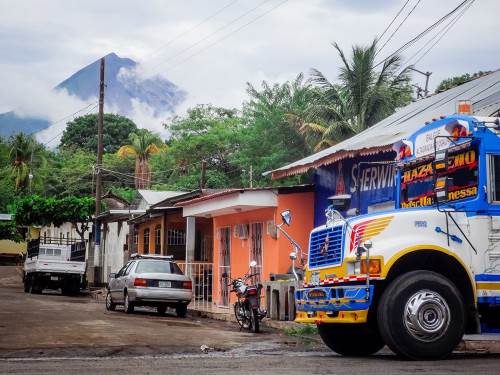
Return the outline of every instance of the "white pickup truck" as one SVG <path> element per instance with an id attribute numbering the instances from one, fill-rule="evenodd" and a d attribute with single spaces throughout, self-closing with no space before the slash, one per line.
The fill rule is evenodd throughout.
<path id="1" fill-rule="evenodd" d="M 85 288 L 86 284 L 85 271 L 86 273 L 86 263 L 85 258 L 86 244 L 84 241 L 80 242 L 70 239 L 44 238 L 29 241 L 27 254 L 24 266 L 24 291 L 36 294 L 40 293 L 45 289 L 61 289 L 61 292 L 66 295 L 73 295 L 79 293 L 81 289 Z"/>

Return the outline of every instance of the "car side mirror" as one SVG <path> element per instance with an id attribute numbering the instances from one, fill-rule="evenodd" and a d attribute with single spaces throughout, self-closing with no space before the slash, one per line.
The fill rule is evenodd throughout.
<path id="1" fill-rule="evenodd" d="M 286 210 L 282 212 L 281 213 L 282 222 L 288 226 L 290 226 L 292 219 L 292 215 L 290 210 Z"/>
<path id="2" fill-rule="evenodd" d="M 292 261 L 297 259 L 297 253 L 295 252 L 291 252 L 289 255 L 289 256 Z"/>
<path id="3" fill-rule="evenodd" d="M 116 278 L 117 277 L 117 273 L 110 273 L 109 276 L 110 279 Z"/>

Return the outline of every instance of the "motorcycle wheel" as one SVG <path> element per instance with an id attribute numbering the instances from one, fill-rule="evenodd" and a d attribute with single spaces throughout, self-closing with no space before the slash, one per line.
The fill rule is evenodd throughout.
<path id="1" fill-rule="evenodd" d="M 252 327 L 252 318 L 247 310 L 247 308 L 244 303 L 243 303 L 239 301 L 234 304 L 234 309 L 235 317 L 241 329 L 251 329 Z"/>
<path id="2" fill-rule="evenodd" d="M 255 333 L 259 333 L 260 331 L 260 322 L 259 313 L 258 309 L 252 309 L 252 322 L 251 331 Z"/>

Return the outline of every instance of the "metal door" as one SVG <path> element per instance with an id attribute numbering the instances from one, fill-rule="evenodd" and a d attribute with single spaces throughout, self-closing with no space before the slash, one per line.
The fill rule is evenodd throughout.
<path id="1" fill-rule="evenodd" d="M 251 273 L 259 275 L 254 278 L 254 282 L 260 282 L 262 279 L 263 252 L 263 240 L 262 236 L 263 228 L 263 223 L 252 223 L 250 226 L 250 261 L 256 261 L 257 265 L 251 268 Z"/>
<path id="2" fill-rule="evenodd" d="M 230 278 L 230 248 L 231 230 L 229 226 L 225 228 L 218 228 L 219 246 L 219 304 L 222 306 L 229 306 L 229 302 L 230 288 L 228 285 Z M 227 275 L 227 277 L 222 277 L 223 273 Z"/>

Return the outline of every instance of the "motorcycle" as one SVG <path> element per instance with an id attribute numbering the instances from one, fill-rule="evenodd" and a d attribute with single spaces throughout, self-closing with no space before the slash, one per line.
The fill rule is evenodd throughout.
<path id="1" fill-rule="evenodd" d="M 230 292 L 235 292 L 238 299 L 234 305 L 234 313 L 241 330 L 246 329 L 255 333 L 258 333 L 260 329 L 260 321 L 266 316 L 267 312 L 261 309 L 260 306 L 262 284 L 247 284 L 247 280 L 248 280 L 258 275 L 259 274 L 249 274 L 250 270 L 242 277 L 232 279 L 228 285 L 232 288 Z M 258 264 L 254 260 L 250 264 L 250 269 Z M 228 277 L 226 273 L 222 277 Z"/>

